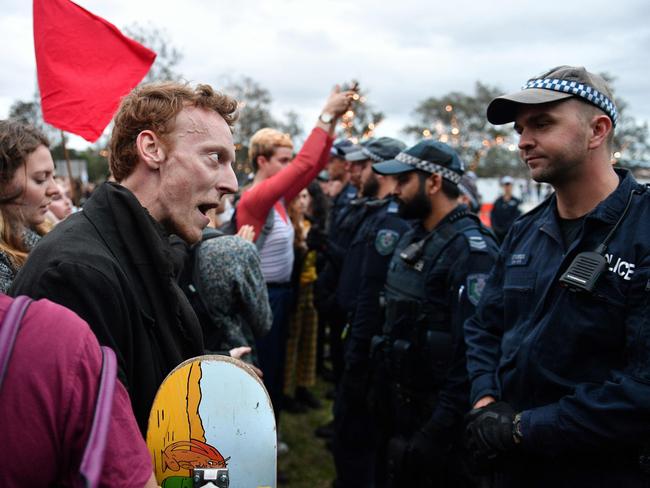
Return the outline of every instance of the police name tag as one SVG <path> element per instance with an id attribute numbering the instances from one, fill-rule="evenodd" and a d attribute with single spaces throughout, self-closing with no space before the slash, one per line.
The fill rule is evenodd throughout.
<path id="1" fill-rule="evenodd" d="M 510 258 L 507 263 L 508 266 L 523 266 L 527 265 L 530 257 L 528 254 L 522 253 L 511 254 Z"/>
<path id="2" fill-rule="evenodd" d="M 395 231 L 388 229 L 381 229 L 377 234 L 375 241 L 375 249 L 380 255 L 385 256 L 392 254 L 396 246 L 399 239 L 399 234 Z"/>

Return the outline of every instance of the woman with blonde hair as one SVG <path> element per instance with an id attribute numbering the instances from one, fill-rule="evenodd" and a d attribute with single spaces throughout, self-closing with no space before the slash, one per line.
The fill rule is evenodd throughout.
<path id="1" fill-rule="evenodd" d="M 6 292 L 25 261 L 29 252 L 44 233 L 42 227 L 53 194 L 57 191 L 53 176 L 54 172 L 54 163 L 49 150 L 49 143 L 45 135 L 33 127 L 14 120 L 1 120 L 0 125 L 0 291 Z"/>

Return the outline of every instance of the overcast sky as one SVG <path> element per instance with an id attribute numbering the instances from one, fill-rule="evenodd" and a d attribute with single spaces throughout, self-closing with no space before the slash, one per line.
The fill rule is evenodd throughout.
<path id="1" fill-rule="evenodd" d="M 77 3 L 121 28 L 136 22 L 166 29 L 172 42 L 185 55 L 178 69 L 190 81 L 218 84 L 224 75 L 251 77 L 272 92 L 274 113 L 279 116 L 291 109 L 299 113 L 306 130 L 316 118 L 332 84 L 358 78 L 372 105 L 386 114 L 386 120 L 378 128 L 377 135 L 398 135 L 417 103 L 430 96 L 439 96 L 453 90 L 472 92 L 476 80 L 511 91 L 520 87 L 526 79 L 558 64 L 584 65 L 591 71 L 610 73 L 617 78 L 614 85 L 617 95 L 629 103 L 629 114 L 650 122 L 650 7 L 646 0 L 632 0 L 579 2 L 568 0 L 546 0 L 541 2 L 457 0 L 445 3 L 410 0 L 383 3 L 369 0 L 322 1 L 302 0 L 185 0 L 181 1 L 147 0 L 81 0 Z M 0 21 L 0 66 L 0 117 L 6 117 L 12 101 L 31 98 L 37 81 L 33 47 L 31 2 L 27 0 L 3 0 Z"/>

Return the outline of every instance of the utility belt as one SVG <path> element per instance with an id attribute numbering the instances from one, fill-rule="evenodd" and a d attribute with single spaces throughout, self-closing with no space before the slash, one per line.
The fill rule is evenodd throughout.
<path id="1" fill-rule="evenodd" d="M 649 476 L 650 476 L 650 443 L 643 446 L 640 450 L 639 457 L 638 455 L 639 466 L 642 472 Z"/>
<path id="2" fill-rule="evenodd" d="M 437 390 L 433 388 L 423 388 L 423 385 L 412 382 L 408 385 L 399 383 L 392 379 L 388 362 L 383 361 L 377 362 L 373 361 L 369 381 L 366 406 L 379 438 L 384 438 L 399 435 L 409 436 L 415 432 L 430 416 L 437 401 Z M 376 336 L 375 345 L 375 357 L 381 354 L 378 336 Z"/>
<path id="3" fill-rule="evenodd" d="M 410 335 L 415 337 L 417 342 L 409 338 L 391 339 L 388 335 L 374 336 L 371 341 L 370 356 L 373 364 L 382 364 L 382 368 L 388 372 L 389 378 L 395 383 L 405 386 L 412 386 L 416 389 L 431 390 L 442 384 L 446 378 L 450 363 L 453 356 L 453 340 L 450 333 L 436 330 L 422 330 Z"/>

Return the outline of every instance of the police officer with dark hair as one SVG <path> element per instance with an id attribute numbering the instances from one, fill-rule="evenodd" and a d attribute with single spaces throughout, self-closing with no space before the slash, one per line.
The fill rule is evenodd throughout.
<path id="1" fill-rule="evenodd" d="M 328 263 L 319 277 L 319 283 L 323 285 L 325 300 L 323 305 L 330 328 L 330 344 L 335 381 L 339 382 L 344 369 L 342 335 L 350 311 L 344 307 L 349 301 L 339 292 L 338 288 L 342 282 L 340 278 L 346 254 L 355 235 L 370 209 L 366 204 L 370 199 L 375 199 L 376 188 L 371 193 L 348 201 L 348 204 L 338 210 L 330 221 L 329 237 L 322 242 L 313 242 L 308 235 L 308 245 L 325 255 Z M 345 145 L 344 156 L 351 167 L 351 173 L 355 175 L 356 184 L 361 187 L 360 178 L 364 168 L 369 167 L 374 162 L 392 159 L 405 145 L 399 141 L 389 138 L 371 139 L 359 145 Z M 333 425 L 327 424 L 317 429 L 316 435 L 323 437 L 331 437 Z"/>
<path id="2" fill-rule="evenodd" d="M 360 169 L 361 194 L 365 198 L 363 220 L 357 227 L 344 258 L 337 293 L 338 304 L 348 313 L 348 323 L 345 334 L 345 368 L 337 393 L 334 411 L 335 417 L 335 434 L 333 440 L 333 451 L 337 474 L 336 487 L 374 487 L 374 456 L 373 427 L 367 415 L 366 397 L 368 392 L 369 354 L 371 338 L 381 330 L 380 294 L 383 289 L 389 261 L 399 239 L 410 226 L 398 214 L 398 204 L 392 196 L 396 183 L 395 177 L 376 175 L 372 170 L 372 163 L 393 158 L 406 146 L 400 141 L 385 136 L 370 142 L 357 153 L 347 155 Z"/>
<path id="3" fill-rule="evenodd" d="M 416 220 L 415 226 L 400 239 L 390 262 L 385 289 L 385 319 L 383 333 L 372 339 L 373 380 L 372 411 L 376 417 L 379 433 L 377 486 L 404 487 L 463 486 L 458 450 L 462 419 L 469 406 L 469 387 L 465 363 L 463 323 L 473 312 L 497 253 L 497 245 L 492 234 L 466 206 L 458 203 L 460 179 L 463 173 L 463 164 L 453 149 L 437 141 L 425 140 L 399 154 L 394 160 L 372 165 L 377 174 L 397 176 L 396 196 L 401 202 L 399 212 L 403 218 Z"/>
<path id="4" fill-rule="evenodd" d="M 618 113 L 609 88 L 603 78 L 580 67 L 560 66 L 528 81 L 522 91 L 494 99 L 487 108 L 488 120 L 494 124 L 512 123 L 520 136 L 519 150 L 535 181 L 551 184 L 556 192 L 538 207 L 517 220 L 508 233 L 475 315 L 465 323 L 473 411 L 468 415 L 467 444 L 478 467 L 494 472 L 496 487 L 649 487 L 648 460 L 642 446 L 650 440 L 650 243 L 647 225 L 650 220 L 650 191 L 636 182 L 628 171 L 611 166 L 611 143 Z"/>
<path id="5" fill-rule="evenodd" d="M 338 237 L 342 214 L 348 206 L 358 195 L 358 189 L 351 183 L 348 168 L 350 163 L 345 160 L 345 155 L 349 152 L 357 150 L 359 146 L 346 139 L 336 140 L 332 147 L 330 153 L 330 160 L 327 166 L 331 185 L 341 185 L 337 193 L 331 195 L 331 204 L 327 217 L 327 229 L 312 228 L 307 237 L 307 242 L 310 248 L 318 251 L 318 276 L 315 288 L 315 304 L 318 310 L 319 319 L 318 358 L 318 366 L 323 373 L 323 341 L 325 337 L 325 328 L 329 331 L 328 339 L 329 345 L 329 352 L 332 365 L 332 378 L 337 384 L 343 372 L 343 354 L 341 336 L 346 318 L 344 313 L 336 305 L 336 289 L 340 268 L 324 253 L 327 242 L 338 242 Z M 318 430 L 331 435 L 331 428 L 324 426 Z"/>
<path id="6" fill-rule="evenodd" d="M 342 209 L 348 205 L 350 201 L 357 197 L 359 190 L 350 180 L 349 163 L 346 159 L 346 155 L 361 148 L 349 140 L 343 139 L 335 142 L 331 149 L 330 161 L 328 164 L 328 172 L 330 177 L 330 181 L 337 182 L 341 185 L 340 190 L 333 195 L 333 203 L 330 212 L 330 216 L 332 224 L 329 230 L 334 232 L 337 226 L 339 215 Z"/>

